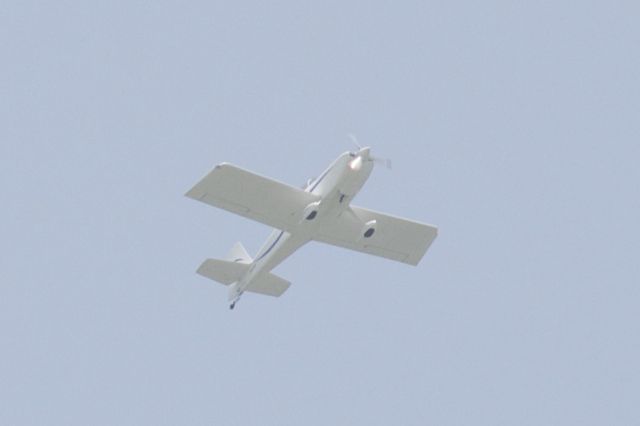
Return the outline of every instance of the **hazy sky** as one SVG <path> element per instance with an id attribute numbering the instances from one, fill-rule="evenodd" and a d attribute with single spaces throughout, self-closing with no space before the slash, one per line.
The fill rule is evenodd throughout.
<path id="1" fill-rule="evenodd" d="M 640 7 L 637 1 L 348 2 L 8 1 L 0 6 L 0 337 L 0 424 L 5 425 L 625 425 L 640 424 L 640 171 Z M 353 147 L 346 134 L 353 133 L 377 155 L 393 158 L 394 170 L 376 169 L 355 204 L 439 225 L 440 234 L 418 268 L 312 242 L 274 271 L 294 284 L 279 300 L 247 293 L 234 312 L 227 308 L 225 287 L 194 274 L 202 259 L 223 257 L 237 240 L 255 254 L 270 229 L 182 196 L 217 163 L 227 161 L 298 186 L 320 173 L 337 155 Z"/>

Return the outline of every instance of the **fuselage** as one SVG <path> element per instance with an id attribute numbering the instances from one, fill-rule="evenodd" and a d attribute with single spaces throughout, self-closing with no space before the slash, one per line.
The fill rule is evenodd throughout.
<path id="1" fill-rule="evenodd" d="M 237 286 L 238 296 L 247 288 L 251 282 L 272 270 L 299 248 L 311 240 L 314 234 L 324 221 L 338 217 L 348 208 L 351 201 L 364 185 L 371 173 L 374 164 L 369 153 L 369 148 L 363 148 L 354 153 L 348 152 L 341 155 L 318 177 L 309 181 L 303 190 L 318 196 L 320 200 L 307 208 L 304 212 L 300 212 L 300 220 L 295 228 L 288 230 L 274 230 L 255 257 L 247 273 L 242 277 Z"/>

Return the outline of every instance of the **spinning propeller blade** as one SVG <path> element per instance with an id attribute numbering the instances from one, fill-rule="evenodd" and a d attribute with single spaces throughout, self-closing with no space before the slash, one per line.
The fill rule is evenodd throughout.
<path id="1" fill-rule="evenodd" d="M 386 169 L 391 170 L 392 168 L 392 164 L 391 160 L 387 158 L 383 158 L 379 157 L 369 156 L 369 161 L 373 161 L 377 164 L 384 165 Z M 362 150 L 363 148 L 359 143 L 356 137 L 353 133 L 349 133 L 347 136 L 351 141 L 358 149 L 358 150 Z"/>

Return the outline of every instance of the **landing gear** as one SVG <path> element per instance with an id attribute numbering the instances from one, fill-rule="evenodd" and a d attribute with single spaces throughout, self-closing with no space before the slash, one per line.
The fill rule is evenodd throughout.
<path id="1" fill-rule="evenodd" d="M 341 194 L 340 196 L 339 203 L 342 203 L 346 195 L 345 194 Z"/>
<path id="2" fill-rule="evenodd" d="M 229 309 L 232 310 L 234 309 L 236 302 L 232 302 L 234 303 L 231 303 Z"/>

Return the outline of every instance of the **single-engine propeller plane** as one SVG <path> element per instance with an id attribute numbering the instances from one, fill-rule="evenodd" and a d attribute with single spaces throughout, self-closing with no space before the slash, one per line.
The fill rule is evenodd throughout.
<path id="1" fill-rule="evenodd" d="M 253 259 L 240 242 L 236 243 L 225 260 L 206 259 L 197 270 L 199 274 L 228 286 L 228 297 L 231 310 L 245 291 L 278 297 L 288 289 L 290 282 L 270 272 L 300 247 L 312 240 L 330 244 L 413 265 L 417 265 L 437 235 L 437 227 L 377 212 L 352 205 L 351 202 L 366 182 L 377 160 L 370 155 L 370 147 L 363 147 L 354 152 L 344 152 L 319 177 L 312 179 L 301 189 L 261 176 L 227 163 L 220 164 L 187 192 L 186 196 L 276 228 Z"/>

